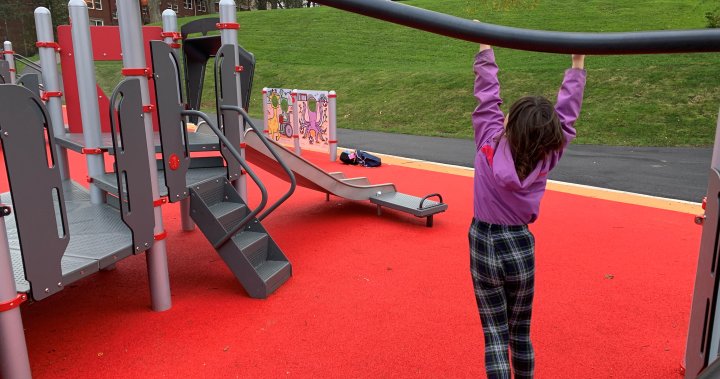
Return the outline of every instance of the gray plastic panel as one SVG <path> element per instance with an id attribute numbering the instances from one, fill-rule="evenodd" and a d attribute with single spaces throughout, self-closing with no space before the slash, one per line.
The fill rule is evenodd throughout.
<path id="1" fill-rule="evenodd" d="M 190 165 L 190 157 L 186 143 L 188 136 L 181 114 L 183 107 L 182 93 L 180 87 L 181 82 L 177 56 L 174 50 L 162 41 L 150 41 L 151 45 L 153 68 L 155 75 L 155 88 L 161 145 L 165 183 L 168 193 L 168 198 L 170 202 L 180 201 L 188 196 L 187 185 L 185 180 L 187 171 Z"/>
<path id="2" fill-rule="evenodd" d="M 424 217 L 438 213 L 443 212 L 448 208 L 447 204 L 430 200 L 426 200 L 423 204 L 423 208 L 420 208 L 421 198 L 401 193 L 396 192 L 392 193 L 387 193 L 374 196 L 368 199 L 373 203 L 393 209 L 409 213 L 417 217 Z"/>
<path id="3" fill-rule="evenodd" d="M 0 60 L 0 84 L 9 84 L 12 82 L 11 81 L 9 62 L 2 60 Z"/>
<path id="4" fill-rule="evenodd" d="M 696 375 L 698 371 L 714 359 L 709 353 L 711 349 L 711 338 L 714 333 L 713 328 L 715 321 L 712 316 L 717 305 L 717 288 L 720 277 L 716 274 L 720 268 L 720 252 L 718 243 L 720 238 L 720 172 L 711 167 L 709 174 L 709 178 L 707 194 L 706 217 L 703 227 L 692 303 L 687 341 L 686 363 L 689 370 L 687 374 Z M 716 313 L 715 318 L 720 317 Z"/>
<path id="5" fill-rule="evenodd" d="M 238 46 L 238 63 L 243 69 L 240 73 L 242 105 L 243 108 L 248 112 L 254 75 L 254 71 L 256 62 L 254 54 L 249 52 L 240 46 Z"/>
<path id="6" fill-rule="evenodd" d="M 212 18 L 205 18 L 194 20 L 185 24 L 180 27 L 181 35 L 184 40 L 192 33 L 201 33 L 205 35 L 209 32 L 215 32 L 217 29 L 217 24 L 221 20 L 217 17 Z"/>
<path id="7" fill-rule="evenodd" d="M 18 81 L 18 83 L 31 91 L 39 98 L 41 97 L 40 90 L 40 74 L 35 74 L 30 73 L 28 74 L 22 75 Z"/>
<path id="8" fill-rule="evenodd" d="M 202 133 L 188 133 L 189 148 L 191 152 L 211 151 L 215 151 L 219 150 L 219 145 L 218 138 L 214 135 L 210 135 Z M 74 151 L 79 152 L 85 147 L 84 138 L 81 133 L 67 133 L 63 136 L 56 136 L 56 142 L 60 145 Z M 102 133 L 101 138 L 101 145 L 98 147 L 108 151 L 110 154 L 114 154 L 112 143 L 112 138 L 110 133 Z M 154 133 L 154 141 L 156 153 L 161 153 L 160 138 L 158 133 Z"/>
<path id="9" fill-rule="evenodd" d="M 64 252 L 69 243 L 68 228 L 62 184 L 59 169 L 54 163 L 54 140 L 51 122 L 44 105 L 30 90 L 20 86 L 6 84 L 0 86 L 0 135 L 11 192 L 13 205 L 20 243 L 23 253 L 25 277 L 31 284 L 32 297 L 39 300 L 62 290 L 62 275 L 60 264 Z M 46 149 L 46 133 L 51 148 Z M 54 202 L 56 195 L 59 203 Z"/>
<path id="10" fill-rule="evenodd" d="M 216 92 L 218 99 L 216 99 L 217 103 L 218 125 L 221 125 L 224 134 L 232 146 L 239 147 L 241 139 L 241 134 L 245 128 L 240 125 L 240 119 L 236 112 L 227 110 L 220 110 L 221 106 L 240 106 L 241 99 L 238 99 L 234 56 L 235 46 L 231 45 L 223 45 L 217 53 L 216 57 L 216 61 L 220 61 L 220 67 L 216 79 L 216 86 L 220 83 L 220 90 Z M 227 149 L 225 146 L 221 146 L 221 152 L 227 163 L 228 177 L 231 181 L 240 178 L 241 166 Z"/>
<path id="11" fill-rule="evenodd" d="M 145 132 L 143 107 L 141 93 L 140 80 L 136 78 L 130 78 L 121 82 L 113 92 L 112 99 L 120 96 L 117 112 L 117 122 L 115 122 L 113 104 L 111 104 L 111 125 L 113 145 L 115 152 L 116 179 L 123 191 L 117 191 L 120 201 L 122 220 L 131 230 L 135 252 L 145 251 L 154 244 L 154 229 L 155 225 L 152 189 L 147 185 L 150 181 L 150 169 L 148 159 L 148 143 Z"/>
<path id="12" fill-rule="evenodd" d="M 221 37 L 218 35 L 213 35 L 186 39 L 183 37 L 183 52 L 187 101 L 191 109 L 199 110 L 200 106 L 206 69 L 209 58 L 215 56 L 221 45 Z M 180 30 L 187 30 L 193 26 L 192 24 L 198 25 L 203 22 L 207 22 L 213 19 L 201 19 L 182 26 Z M 220 19 L 216 18 L 211 27 L 216 29 L 216 25 Z M 191 121 L 197 123 L 197 116 L 190 116 Z M 184 36 L 187 36 L 187 32 L 181 31 Z M 195 30 L 191 32 L 198 32 L 202 30 Z"/>

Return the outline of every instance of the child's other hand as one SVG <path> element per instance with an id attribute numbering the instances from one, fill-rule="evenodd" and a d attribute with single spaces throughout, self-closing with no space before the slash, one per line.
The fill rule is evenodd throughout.
<path id="1" fill-rule="evenodd" d="M 482 51 L 492 49 L 492 47 L 491 45 L 483 44 L 481 42 L 480 46 L 480 50 L 478 51 Z M 475 19 L 472 21 L 476 22 L 480 22 L 479 20 Z"/>
<path id="2" fill-rule="evenodd" d="M 585 55 L 581 55 L 573 54 L 572 57 L 572 68 L 583 69 L 584 69 L 584 65 Z"/>

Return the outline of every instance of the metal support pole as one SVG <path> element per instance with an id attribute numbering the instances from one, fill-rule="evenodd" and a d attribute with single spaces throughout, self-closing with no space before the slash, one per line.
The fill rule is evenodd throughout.
<path id="1" fill-rule="evenodd" d="M 337 145 L 336 104 L 336 96 L 337 96 L 335 91 L 330 91 L 328 96 L 329 106 L 328 104 L 329 118 L 329 143 L 330 161 L 335 162 L 337 159 Z"/>
<path id="2" fill-rule="evenodd" d="M 300 156 L 302 152 L 301 150 L 299 138 L 300 130 L 300 118 L 298 102 L 298 90 L 294 88 L 291 92 L 291 104 L 293 112 L 294 117 L 292 118 L 293 136 L 294 150 L 296 155 Z"/>
<path id="3" fill-rule="evenodd" d="M 165 33 L 164 42 L 173 48 L 174 52 L 180 53 L 179 45 L 171 35 L 177 32 L 178 28 L 177 21 L 177 15 L 173 10 L 169 9 L 162 12 L 163 33 Z M 191 231 L 195 229 L 195 225 L 190 216 L 190 198 L 188 197 L 180 201 L 180 209 L 182 230 L 187 231 Z"/>
<path id="4" fill-rule="evenodd" d="M 162 14 L 163 32 L 168 33 L 177 33 L 178 28 L 177 21 L 177 16 L 175 12 L 170 9 L 166 9 Z M 176 43 L 174 38 L 166 34 L 164 38 L 164 42 L 173 48 L 177 52 L 179 52 L 179 48 L 174 45 Z"/>
<path id="5" fill-rule="evenodd" d="M 140 17 L 140 8 L 138 0 L 117 0 L 117 9 L 123 60 L 123 68 L 128 69 L 142 69 L 147 68 Z M 171 299 L 167 259 L 166 244 L 164 239 L 158 239 L 146 253 L 151 295 L 152 309 L 156 311 L 163 311 L 171 308 Z M 150 169 L 150 184 L 152 189 L 153 199 L 159 199 L 159 195 L 152 118 L 148 115 L 144 119 L 144 124 L 147 142 L 148 162 Z M 154 207 L 155 226 L 154 233 L 157 236 L 165 235 L 161 207 Z M 150 105 L 150 99 L 148 83 L 148 78 L 144 76 L 138 76 L 140 83 L 143 104 Z"/>
<path id="6" fill-rule="evenodd" d="M 51 46 L 55 42 L 54 38 L 51 13 L 47 8 L 41 7 L 37 7 L 34 12 L 36 28 L 37 41 L 51 43 L 38 48 L 44 86 L 44 91 L 59 93 L 61 89 L 57 66 L 57 57 L 55 48 Z M 54 96 L 47 99 L 46 105 L 52 124 L 54 136 L 65 136 L 65 127 L 62 112 L 62 102 L 61 97 Z M 55 143 L 55 163 L 59 167 L 61 181 L 70 179 L 67 149 Z"/>
<path id="7" fill-rule="evenodd" d="M 237 24 L 236 16 L 237 8 L 234 0 L 220 0 L 219 4 L 220 12 L 220 23 L 226 25 Z M 239 66 L 238 59 L 238 48 L 237 50 L 238 38 L 237 29 L 233 28 L 225 28 L 221 30 L 221 44 L 225 45 L 229 44 L 234 46 L 235 51 L 233 55 L 235 66 Z M 243 173 L 239 179 L 233 182 L 234 187 L 238 192 L 243 200 L 247 203 L 247 192 L 246 177 Z M 242 98 L 240 76 L 237 72 L 235 76 L 238 103 L 238 107 L 243 105 Z M 244 133 L 240 133 L 240 154 L 242 159 L 245 160 L 245 152 L 243 145 Z M 235 115 L 232 117 L 238 117 L 239 125 L 244 125 L 244 121 L 240 115 Z"/>
<path id="8" fill-rule="evenodd" d="M 268 90 L 267 86 L 262 89 L 262 100 L 263 122 L 263 133 L 268 133 L 268 96 L 267 94 Z"/>
<path id="9" fill-rule="evenodd" d="M 99 148 L 101 144 L 101 127 L 95 69 L 92 51 L 92 44 L 90 34 L 89 20 L 87 4 L 84 0 L 70 0 L 68 4 L 69 14 L 72 23 L 71 27 L 72 41 L 75 54 L 74 58 L 77 76 L 77 82 L 85 147 L 89 149 Z M 104 173 L 104 154 L 87 154 L 86 158 L 89 177 L 99 176 Z M 99 204 L 104 202 L 103 192 L 91 181 L 90 186 L 90 199 L 92 204 Z"/>
<path id="10" fill-rule="evenodd" d="M 4 41 L 4 50 L 3 54 L 4 56 L 4 60 L 8 62 L 10 71 L 10 78 L 12 84 L 16 84 L 16 69 L 12 44 L 10 41 Z"/>
<path id="11" fill-rule="evenodd" d="M 31 378 L 31 372 L 20 310 L 18 306 L 5 311 L 0 311 L 0 377 L 7 378 Z M 7 214 L 0 216 L 0 303 L 11 303 L 17 296 L 4 216 L 9 215 L 9 207 L 2 207 Z"/>

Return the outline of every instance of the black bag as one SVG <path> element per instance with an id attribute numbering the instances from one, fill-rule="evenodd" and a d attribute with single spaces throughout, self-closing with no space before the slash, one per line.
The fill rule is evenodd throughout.
<path id="1" fill-rule="evenodd" d="M 358 164 L 358 160 L 355 152 L 348 150 L 344 150 L 340 155 L 340 160 L 345 164 L 356 165 Z"/>
<path id="2" fill-rule="evenodd" d="M 381 166 L 381 159 L 378 157 L 366 152 L 360 150 L 356 150 L 355 155 L 358 162 L 365 167 L 377 167 Z"/>

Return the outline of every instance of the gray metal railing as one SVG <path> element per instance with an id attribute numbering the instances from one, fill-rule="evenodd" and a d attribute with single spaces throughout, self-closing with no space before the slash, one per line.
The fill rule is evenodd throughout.
<path id="1" fill-rule="evenodd" d="M 268 199 L 267 190 L 259 178 L 247 164 L 238 151 L 228 140 L 217 126 L 205 113 L 194 110 L 185 110 L 180 113 L 185 116 L 195 116 L 205 121 L 210 128 L 218 137 L 220 142 L 224 145 L 257 185 L 261 192 L 261 200 L 259 205 L 254 209 L 220 240 L 213 245 L 216 249 L 220 247 L 242 229 L 265 208 Z"/>
<path id="2" fill-rule="evenodd" d="M 234 111 L 242 115 L 244 119 L 256 133 L 262 142 L 268 149 L 273 156 L 287 174 L 290 180 L 290 188 L 283 196 L 274 203 L 262 214 L 258 218 L 260 221 L 266 217 L 289 198 L 294 192 L 296 188 L 296 180 L 292 171 L 280 157 L 278 153 L 274 149 L 263 133 L 263 131 L 256 127 L 245 110 L 242 107 L 226 105 L 227 106 L 221 106 L 221 110 L 227 110 Z"/>

